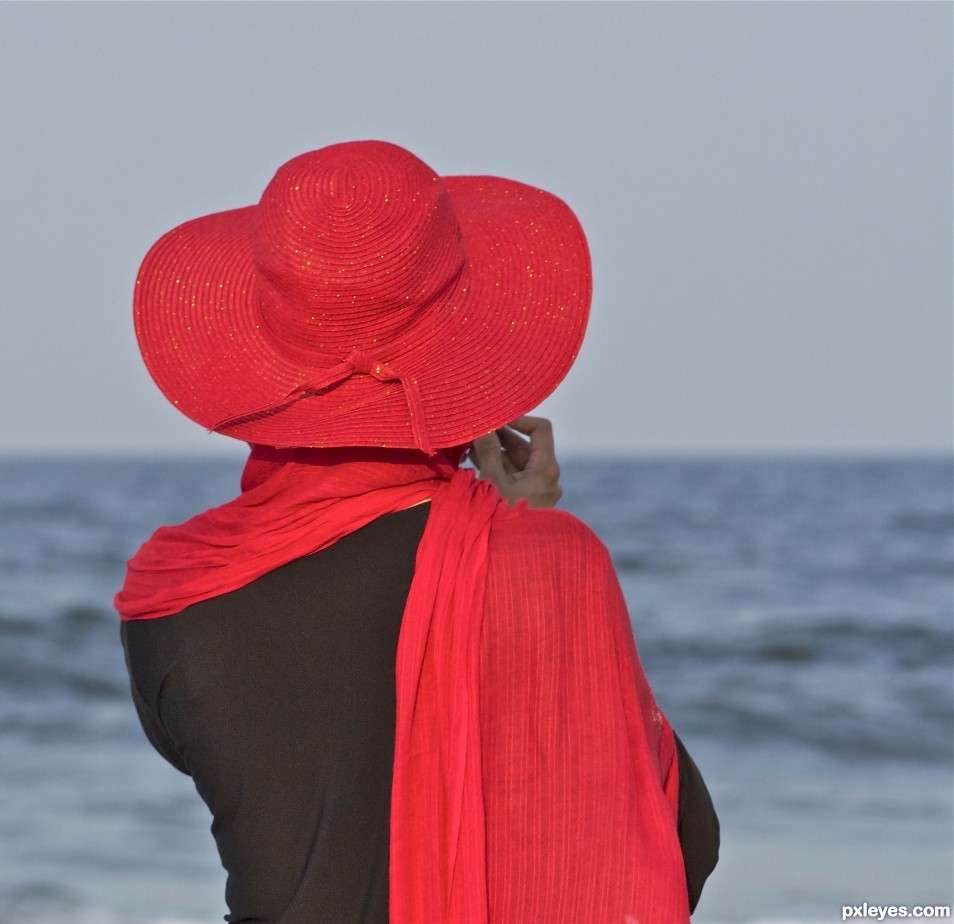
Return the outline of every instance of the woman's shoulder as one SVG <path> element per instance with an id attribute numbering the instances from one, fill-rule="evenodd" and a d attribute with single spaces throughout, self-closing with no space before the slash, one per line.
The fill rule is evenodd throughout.
<path id="1" fill-rule="evenodd" d="M 513 507 L 501 508 L 493 520 L 489 540 L 488 554 L 490 566 L 493 570 L 504 562 L 511 571 L 515 565 L 544 564 L 566 568 L 583 568 L 589 571 L 601 567 L 611 567 L 610 555 L 605 545 L 588 525 L 574 515 L 564 510 L 543 508 L 531 508 L 524 501 Z"/>

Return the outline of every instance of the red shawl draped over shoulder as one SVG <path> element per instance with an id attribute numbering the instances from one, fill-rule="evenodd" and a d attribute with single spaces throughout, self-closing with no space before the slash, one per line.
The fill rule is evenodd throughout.
<path id="1" fill-rule="evenodd" d="M 605 547 L 582 523 L 564 512 L 508 506 L 491 485 L 456 467 L 459 451 L 430 458 L 414 451 L 344 450 L 275 450 L 254 446 L 238 498 L 176 526 L 160 528 L 130 561 L 126 583 L 114 601 L 123 619 L 158 618 L 243 585 L 289 561 L 324 548 L 379 516 L 428 500 L 432 501 L 402 622 L 396 662 L 397 711 L 391 823 L 390 922 L 394 924 L 684 924 L 690 919 L 682 858 L 676 831 L 678 782 L 673 734 L 653 698 L 637 657 L 623 597 Z"/>

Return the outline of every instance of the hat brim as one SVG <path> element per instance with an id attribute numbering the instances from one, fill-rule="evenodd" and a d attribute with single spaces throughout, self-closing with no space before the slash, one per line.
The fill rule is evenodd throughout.
<path id="1" fill-rule="evenodd" d="M 586 240 L 575 215 L 560 199 L 539 189 L 496 177 L 443 177 L 459 222 L 467 261 L 464 270 L 423 337 L 415 334 L 387 345 L 387 353 L 374 358 L 414 375 L 430 444 L 436 448 L 461 445 L 530 411 L 552 392 L 570 369 L 582 342 L 591 298 L 591 270 Z M 137 337 L 147 368 L 161 391 L 186 416 L 209 429 L 244 412 L 279 401 L 320 371 L 273 340 L 260 322 L 252 232 L 256 206 L 195 218 L 164 235 L 147 254 L 137 279 L 134 312 Z M 318 394 L 307 395 L 271 413 L 239 419 L 222 432 L 248 442 L 279 447 L 381 446 L 395 448 L 416 448 L 404 389 L 398 381 L 382 382 L 367 375 L 355 375 Z"/>

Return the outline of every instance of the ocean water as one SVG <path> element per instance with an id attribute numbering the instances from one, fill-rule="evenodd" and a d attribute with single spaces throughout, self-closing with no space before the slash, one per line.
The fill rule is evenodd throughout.
<path id="1" fill-rule="evenodd" d="M 952 460 L 942 459 L 570 460 L 564 463 L 564 506 L 586 520 L 606 542 L 614 558 L 632 615 L 642 660 L 662 706 L 703 772 L 715 800 L 723 831 L 722 857 L 693 919 L 700 924 L 803 924 L 842 920 L 843 905 L 952 905 L 952 799 L 954 638 L 952 634 Z M 111 595 L 121 582 L 125 560 L 157 524 L 177 521 L 235 495 L 240 465 L 233 460 L 109 460 L 5 459 L 0 468 L 0 924 L 194 924 L 222 920 L 224 879 L 208 829 L 210 817 L 187 780 L 154 754 L 139 729 L 128 694 Z"/>

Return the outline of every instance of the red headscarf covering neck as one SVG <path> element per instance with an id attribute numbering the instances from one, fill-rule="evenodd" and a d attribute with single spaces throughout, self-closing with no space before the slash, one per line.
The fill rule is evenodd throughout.
<path id="1" fill-rule="evenodd" d="M 620 697 L 611 683 L 598 706 L 621 720 L 613 741 L 596 744 L 587 723 L 568 725 L 563 737 L 592 743 L 579 751 L 577 767 L 539 766 L 536 740 L 522 739 L 501 753 L 482 753 L 481 716 L 481 644 L 492 523 L 499 517 L 520 516 L 525 504 L 510 509 L 491 485 L 458 468 L 463 449 L 447 450 L 431 458 L 414 450 L 388 451 L 369 449 L 277 450 L 254 446 L 243 475 L 241 495 L 178 526 L 161 527 L 130 561 L 126 581 L 114 600 L 123 620 L 157 618 L 242 586 L 289 561 L 328 546 L 376 518 L 430 499 L 431 505 L 402 622 L 396 660 L 396 728 L 392 793 L 389 881 L 391 922 L 404 924 L 524 924 L 524 910 L 534 908 L 555 886 L 544 874 L 513 883 L 520 912 L 494 914 L 488 879 L 488 843 L 498 844 L 494 859 L 495 876 L 508 867 L 507 855 L 536 849 L 527 843 L 499 843 L 501 832 L 488 827 L 488 805 L 498 825 L 512 795 L 492 792 L 495 766 L 505 765 L 534 790 L 537 771 L 573 779 L 611 758 L 610 777 L 594 791 L 599 806 L 614 812 L 629 835 L 621 848 L 641 872 L 634 883 L 613 874 L 618 857 L 590 851 L 591 872 L 610 891 L 600 898 L 587 871 L 564 909 L 578 924 L 580 908 L 588 914 L 587 924 L 688 924 L 688 906 L 675 825 L 678 786 L 671 730 L 656 706 L 635 655 L 631 633 L 609 644 L 626 677 Z M 600 633 L 620 634 L 628 620 L 619 590 L 601 585 L 593 601 L 570 586 L 568 606 L 590 605 Z M 564 831 L 574 842 L 607 846 L 606 813 L 586 811 L 582 830 Z M 567 802 L 547 805 L 560 819 L 578 815 L 579 792 L 566 790 Z M 628 911 L 621 923 L 608 896 L 623 892 Z M 539 704 L 556 721 L 570 713 L 565 703 Z M 560 521 L 550 525 L 559 538 Z"/>
<path id="2" fill-rule="evenodd" d="M 385 450 L 370 448 L 324 449 L 282 449 L 253 445 L 241 478 L 241 493 L 236 499 L 198 515 L 178 525 L 160 527 L 128 563 L 126 582 L 113 601 L 123 620 L 156 618 L 176 613 L 193 604 L 239 588 L 286 563 L 329 546 L 378 517 L 432 499 L 436 490 L 451 478 L 466 449 L 450 448 L 429 456 L 414 450 Z"/>

